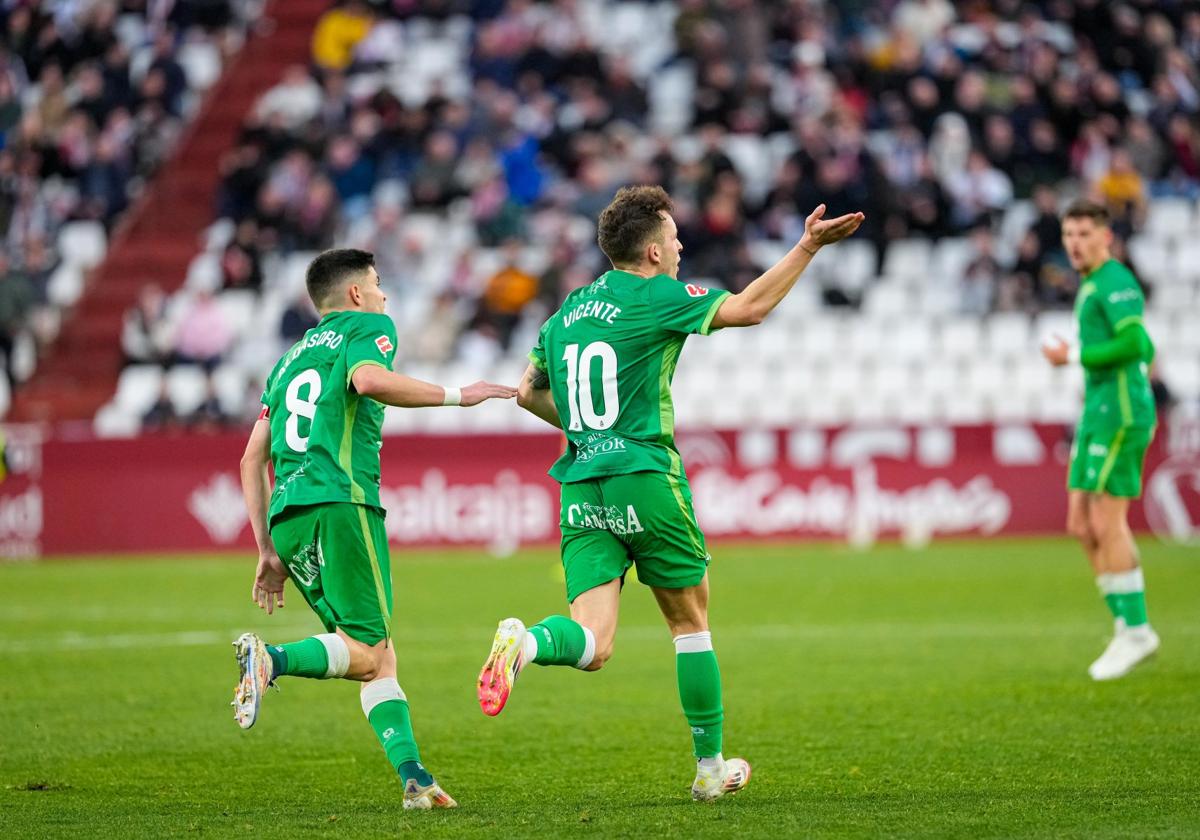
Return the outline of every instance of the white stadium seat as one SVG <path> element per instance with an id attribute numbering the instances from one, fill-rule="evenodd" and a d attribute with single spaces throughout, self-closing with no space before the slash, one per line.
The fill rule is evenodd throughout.
<path id="1" fill-rule="evenodd" d="M 119 377 L 114 402 L 118 407 L 131 413 L 140 418 L 157 400 L 161 392 L 163 376 L 163 370 L 157 365 L 130 365 L 123 369 Z"/>
<path id="2" fill-rule="evenodd" d="M 204 400 L 207 393 L 207 377 L 203 369 L 196 365 L 175 365 L 167 373 L 167 394 L 177 413 L 181 415 L 188 415 L 195 411 Z"/>
<path id="3" fill-rule="evenodd" d="M 107 248 L 107 241 L 103 225 L 98 222 L 88 221 L 73 221 L 63 225 L 58 235 L 57 242 L 58 250 L 63 262 L 85 271 L 95 268 L 104 260 Z"/>
<path id="4" fill-rule="evenodd" d="M 1189 200 L 1181 198 L 1161 198 L 1152 202 L 1149 206 L 1144 230 L 1154 238 L 1178 240 L 1186 238 L 1195 232 L 1195 217 L 1193 205 Z"/>

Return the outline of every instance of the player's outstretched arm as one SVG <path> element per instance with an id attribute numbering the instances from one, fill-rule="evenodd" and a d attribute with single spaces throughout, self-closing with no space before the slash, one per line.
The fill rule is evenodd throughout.
<path id="1" fill-rule="evenodd" d="M 270 479 L 269 472 L 271 437 L 269 420 L 264 417 L 255 423 L 240 463 L 240 473 L 243 493 L 252 529 L 259 552 L 259 558 L 252 590 L 252 599 L 269 614 L 277 606 L 284 607 L 284 589 L 287 573 L 276 553 L 267 528 L 267 516 L 270 493 Z"/>
<path id="2" fill-rule="evenodd" d="M 400 407 L 473 406 L 490 399 L 511 399 L 517 395 L 517 388 L 480 381 L 461 388 L 444 387 L 390 371 L 379 365 L 362 365 L 351 376 L 352 385 L 359 394 L 389 405 Z"/>
<path id="3" fill-rule="evenodd" d="M 547 373 L 531 363 L 527 368 L 518 388 L 517 403 L 523 408 L 556 428 L 561 428 L 561 422 L 549 388 L 549 379 Z"/>
<path id="4" fill-rule="evenodd" d="M 742 292 L 725 297 L 711 323 L 712 328 L 753 326 L 760 323 L 786 296 L 821 247 L 841 240 L 853 234 L 865 218 L 862 212 L 848 214 L 829 220 L 823 218 L 826 207 L 822 203 L 806 219 L 804 233 L 798 243 L 773 266 L 749 284 Z"/>

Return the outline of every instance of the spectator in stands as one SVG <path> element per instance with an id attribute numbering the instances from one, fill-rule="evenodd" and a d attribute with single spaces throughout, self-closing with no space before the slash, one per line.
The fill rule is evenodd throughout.
<path id="1" fill-rule="evenodd" d="M 369 33 L 373 25 L 373 16 L 369 6 L 359 0 L 346 0 L 325 12 L 317 22 L 312 39 L 312 56 L 314 64 L 320 69 L 340 71 L 345 70 L 351 65 L 356 47 Z"/>
<path id="2" fill-rule="evenodd" d="M 203 291 L 196 293 L 180 316 L 174 339 L 174 347 L 177 364 L 199 364 L 210 372 L 221 363 L 236 337 L 232 328 L 219 303 L 211 293 Z"/>
<path id="3" fill-rule="evenodd" d="M 268 90 L 260 99 L 255 108 L 255 114 L 261 119 L 265 119 L 271 115 L 278 115 L 287 129 L 295 129 L 312 119 L 320 111 L 322 91 L 303 66 L 296 65 L 287 69 L 280 83 Z"/>
<path id="4" fill-rule="evenodd" d="M 141 418 L 141 427 L 143 431 L 168 431 L 180 427 L 181 419 L 170 397 L 169 390 L 165 377 L 161 384 L 159 396 Z"/>
<path id="5" fill-rule="evenodd" d="M 226 411 L 217 392 L 214 379 L 211 374 L 205 378 L 205 394 L 203 399 L 190 414 L 183 418 L 184 424 L 191 430 L 201 432 L 215 432 L 230 424 L 233 419 Z"/>
<path id="6" fill-rule="evenodd" d="M 167 298 L 158 284 L 148 283 L 142 287 L 136 305 L 125 313 L 121 341 L 126 363 L 167 365 L 173 356 L 172 329 L 167 317 Z"/>
<path id="7" fill-rule="evenodd" d="M 994 253 L 994 242 L 988 226 L 980 226 L 971 232 L 971 244 L 974 251 L 963 272 L 960 303 L 960 311 L 965 314 L 980 316 L 985 315 L 993 309 L 1001 274 L 1001 267 Z"/>
<path id="8" fill-rule="evenodd" d="M 476 319 L 477 323 L 490 325 L 492 329 L 489 334 L 494 335 L 501 348 L 507 349 L 513 331 L 525 306 L 536 297 L 538 290 L 538 280 L 521 266 L 521 249 L 519 240 L 511 240 L 504 245 L 505 264 L 487 280 L 481 299 Z"/>
<path id="9" fill-rule="evenodd" d="M 282 313 L 279 330 L 280 338 L 287 344 L 293 344 L 303 337 L 306 332 L 318 325 L 319 319 L 308 295 L 306 291 L 297 296 L 289 306 Z"/>
<path id="10" fill-rule="evenodd" d="M 257 292 L 262 285 L 263 279 L 260 254 L 258 247 L 258 230 L 254 221 L 246 218 L 236 227 L 234 236 L 225 248 L 221 256 L 222 289 L 243 289 Z"/>
<path id="11" fill-rule="evenodd" d="M 1147 197 L 1144 181 L 1135 167 L 1128 151 L 1122 148 L 1113 150 L 1108 171 L 1097 183 L 1097 192 L 1109 211 L 1114 231 L 1120 236 L 1128 236 L 1132 231 L 1141 227 L 1145 217 Z"/>
<path id="12" fill-rule="evenodd" d="M 0 250 L 0 353 L 4 356 L 5 372 L 11 390 L 15 390 L 17 384 L 14 363 L 14 351 L 17 338 L 27 327 L 28 316 L 34 305 L 33 290 L 24 272 L 12 266 L 6 253 Z"/>
<path id="13" fill-rule="evenodd" d="M 970 229 L 997 219 L 1001 211 L 1013 200 L 1012 184 L 1007 175 L 992 166 L 981 152 L 973 151 L 969 155 L 966 167 L 962 172 L 953 175 L 948 179 L 947 188 L 952 206 L 952 220 L 959 229 Z"/>

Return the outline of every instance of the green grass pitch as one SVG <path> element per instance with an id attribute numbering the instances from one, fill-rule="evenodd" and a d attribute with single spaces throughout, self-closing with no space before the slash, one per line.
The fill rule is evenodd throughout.
<path id="1" fill-rule="evenodd" d="M 727 755 L 746 755 L 756 771 L 747 791 L 709 806 L 690 802 L 690 739 L 675 696 L 673 649 L 644 586 L 627 585 L 615 657 L 600 674 L 531 667 L 500 718 L 486 719 L 475 705 L 474 681 L 497 620 L 513 613 L 531 621 L 564 608 L 554 552 L 528 551 L 506 561 L 466 552 L 396 554 L 393 558 L 400 675 L 426 762 L 462 806 L 456 813 L 410 814 L 400 808 L 400 789 L 359 710 L 355 685 L 292 679 L 267 698 L 259 724 L 247 733 L 236 728 L 228 705 L 235 671 L 230 640 L 250 628 L 277 642 L 320 631 L 294 590 L 284 612 L 268 619 L 249 602 L 251 558 L 106 559 L 0 567 L 0 837 L 561 837 L 702 837 L 1154 838 L 1200 837 L 1200 554 L 1144 540 L 1150 616 L 1164 640 L 1158 657 L 1121 682 L 1094 685 L 1084 673 L 1110 630 L 1104 609 L 1076 548 L 1062 540 L 944 541 L 918 553 L 887 545 L 864 553 L 829 545 L 714 546 L 712 625 L 725 683 Z"/>

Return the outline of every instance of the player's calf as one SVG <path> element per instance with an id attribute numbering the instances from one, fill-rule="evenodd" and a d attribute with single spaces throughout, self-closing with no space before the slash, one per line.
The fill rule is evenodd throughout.
<path id="1" fill-rule="evenodd" d="M 403 808 L 408 809 L 427 810 L 433 808 L 453 808 L 457 804 L 437 783 L 422 763 L 412 728 L 410 711 L 406 696 L 394 677 L 384 677 L 363 684 L 360 694 L 362 709 L 381 744 L 389 761 L 404 784 Z"/>

